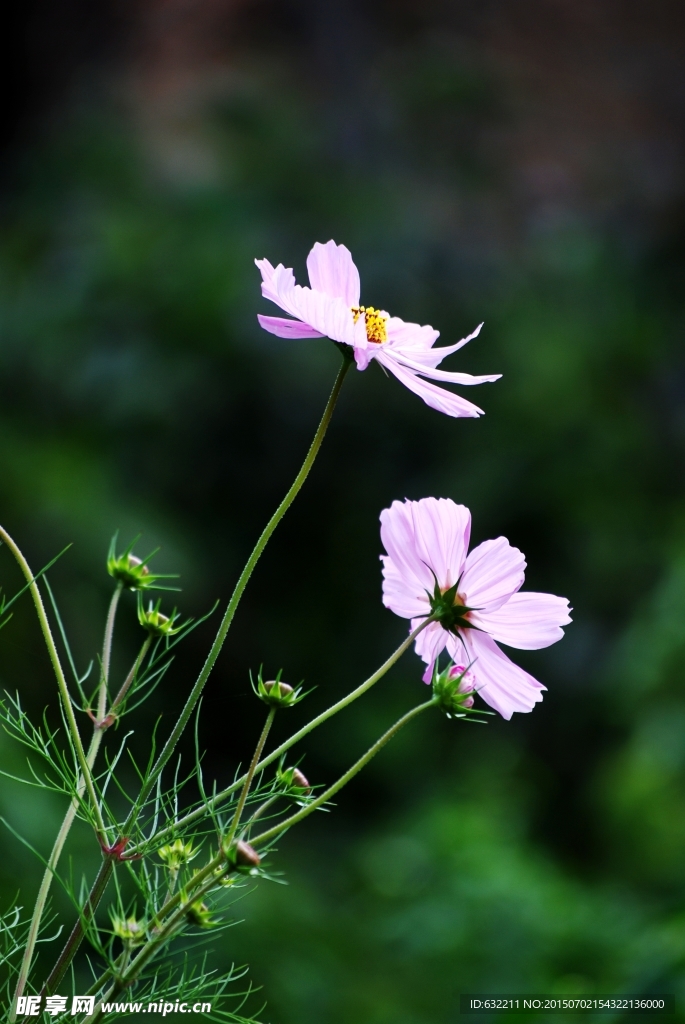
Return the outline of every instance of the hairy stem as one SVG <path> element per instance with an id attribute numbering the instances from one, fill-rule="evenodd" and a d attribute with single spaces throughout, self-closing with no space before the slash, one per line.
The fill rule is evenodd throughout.
<path id="1" fill-rule="evenodd" d="M 243 593 L 253 571 L 272 534 L 299 492 L 305 481 L 320 449 L 332 416 L 345 376 L 351 364 L 350 358 L 344 358 L 314 438 L 302 466 L 289 490 L 262 532 L 236 584 L 216 636 L 204 665 L 182 711 L 180 716 L 143 787 L 138 802 L 132 813 L 136 816 L 171 756 L 190 718 L 219 654 Z"/>
<path id="2" fill-rule="evenodd" d="M 426 709 L 435 706 L 437 700 L 432 699 L 414 708 L 403 716 L 374 743 L 369 749 L 351 768 L 323 793 L 302 809 L 266 831 L 251 839 L 251 846 L 262 845 L 289 828 L 301 821 L 328 801 L 354 777 L 387 743 L 406 724 Z"/>
<path id="3" fill-rule="evenodd" d="M 255 771 L 259 772 L 274 762 L 284 753 L 316 728 L 351 704 L 365 693 L 388 672 L 411 645 L 422 630 L 431 622 L 433 618 L 428 618 L 410 634 L 388 659 L 366 680 L 346 696 L 317 716 L 286 740 L 266 757 L 256 765 Z M 204 804 L 169 826 L 161 830 L 153 838 L 157 842 L 204 817 L 225 801 L 245 782 L 245 774 Z"/>
<path id="4" fill-rule="evenodd" d="M 103 860 L 80 915 L 52 971 L 41 989 L 41 996 L 51 995 L 59 985 L 67 971 L 75 954 L 79 947 L 85 933 L 86 928 L 93 919 L 100 901 L 104 893 L 114 868 L 114 861 L 112 857 L 106 856 Z"/>
<path id="5" fill-rule="evenodd" d="M 23 994 L 30 971 L 40 928 L 40 924 L 52 882 L 60 856 L 85 791 L 85 781 L 81 775 L 78 783 L 76 795 L 72 798 L 52 848 L 36 899 L 13 999 L 9 1020 L 10 1024 L 16 1020 L 16 1007 L 18 998 Z M 95 728 L 87 756 L 88 763 L 92 769 L 102 738 L 102 731 Z"/>
<path id="6" fill-rule="evenodd" d="M 309 451 L 295 480 L 260 536 L 237 582 L 209 654 L 177 722 L 158 757 L 123 828 L 123 834 L 127 834 L 170 758 L 190 718 L 219 654 L 245 588 L 258 561 L 272 534 L 299 492 L 305 481 L 320 449 L 332 417 L 343 382 L 351 363 L 349 357 L 343 357 L 343 361 Z M 76 923 L 67 943 L 45 986 L 46 991 L 52 992 L 65 973 L 82 940 L 84 933 L 84 916 L 89 907 L 95 909 L 104 889 L 99 894 L 95 903 L 92 896 L 97 889 L 101 875 L 106 872 L 105 886 L 112 871 L 112 859 L 107 857 L 93 886 L 83 913 Z M 234 788 L 245 783 L 245 777 Z"/>
<path id="7" fill-rule="evenodd" d="M 118 582 L 111 599 L 105 627 L 100 681 L 96 715 L 97 723 L 102 722 L 105 716 L 107 701 L 109 675 L 113 634 L 117 609 L 123 586 L 122 582 Z"/>
<path id="8" fill-rule="evenodd" d="M 42 916 L 57 865 L 86 788 L 85 780 L 82 774 L 77 783 L 77 791 L 68 808 L 52 848 L 37 896 L 14 994 L 13 1005 L 10 1016 L 10 1024 L 16 1020 L 16 1006 L 18 998 L 23 994 L 30 970 Z M 104 637 L 100 687 L 96 721 L 93 734 L 86 758 L 89 767 L 92 771 L 101 743 L 104 732 L 102 725 L 106 708 L 102 698 L 106 701 L 114 623 L 122 586 L 120 582 L 115 589 L 109 606 Z M 123 692 L 129 686 L 149 646 L 151 637 L 146 642 L 122 688 Z"/>
<path id="9" fill-rule="evenodd" d="M 154 637 L 150 634 L 145 640 L 137 657 L 132 667 L 122 685 L 111 704 L 109 708 L 109 714 L 113 714 L 122 702 L 135 679 Z"/>
<path id="10" fill-rule="evenodd" d="M 103 837 L 105 836 L 105 827 L 93 781 L 92 775 L 83 746 L 70 697 L 66 680 L 52 634 L 41 595 L 33 574 L 26 560 L 17 545 L 6 531 L 0 526 L 0 537 L 11 551 L 19 565 L 28 583 L 48 652 L 57 681 L 65 715 L 72 740 L 92 806 L 92 811 L 98 830 Z"/>
<path id="11" fill-rule="evenodd" d="M 191 884 L 193 889 L 192 896 L 181 901 L 179 893 L 165 904 L 159 914 L 167 914 L 173 910 L 155 935 L 144 947 L 130 965 L 127 971 L 121 973 L 107 993 L 108 1000 L 132 985 L 137 980 L 145 966 L 184 923 L 189 903 L 201 900 L 216 884 L 216 873 L 224 861 L 224 856 L 221 851 L 200 871 L 196 873 Z M 252 842 L 263 844 L 306 817 L 342 789 L 387 743 L 406 724 L 426 709 L 435 706 L 436 700 L 432 698 L 404 715 L 334 784 L 319 797 L 294 815 L 255 838 Z M 101 1005 L 87 1020 L 87 1024 L 95 1024 L 102 1019 Z M 107 970 L 101 977 L 99 982 L 101 985 L 112 972 Z"/>
<path id="12" fill-rule="evenodd" d="M 229 848 L 237 831 L 251 784 L 277 710 L 275 706 L 270 709 L 256 747 L 240 794 L 232 821 L 225 840 L 226 847 Z M 279 687 L 277 682 L 274 687 Z"/>

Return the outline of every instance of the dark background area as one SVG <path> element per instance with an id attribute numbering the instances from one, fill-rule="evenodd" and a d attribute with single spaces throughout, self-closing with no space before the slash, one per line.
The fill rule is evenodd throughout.
<path id="1" fill-rule="evenodd" d="M 248 962 L 274 1024 L 439 1024 L 457 1020 L 459 991 L 685 992 L 685 762 L 685 430 L 682 326 L 685 75 L 683 5 L 622 2 L 255 2 L 151 0 L 145 3 L 29 4 L 14 9 L 6 46 L 0 224 L 0 505 L 2 520 L 36 566 L 75 542 L 51 575 L 81 665 L 97 652 L 110 591 L 103 563 L 111 534 L 142 535 L 141 553 L 161 543 L 157 567 L 182 573 L 181 610 L 197 616 L 228 593 L 256 537 L 300 465 L 336 372 L 338 354 L 330 342 L 284 342 L 260 332 L 257 256 L 292 266 L 301 281 L 310 244 L 332 237 L 350 247 L 362 275 L 362 301 L 440 329 L 442 343 L 453 343 L 485 319 L 484 331 L 449 366 L 504 377 L 469 394 L 488 414 L 478 422 L 443 418 L 377 370 L 350 374 L 321 458 L 258 567 L 206 692 L 201 729 L 208 773 L 224 783 L 249 755 L 263 716 L 247 677 L 261 663 L 317 690 L 275 727 L 284 734 L 369 674 L 402 639 L 405 626 L 380 605 L 378 513 L 397 497 L 448 496 L 472 508 L 475 543 L 502 533 L 528 555 L 527 587 L 568 595 L 576 611 L 565 640 L 547 651 L 515 654 L 550 690 L 532 714 L 478 728 L 427 717 L 396 740 L 340 797 L 334 815 L 318 816 L 282 841 L 278 862 L 290 885 L 263 884 L 238 907 L 246 921 L 215 943 L 217 965 Z M 313 782 L 330 782 L 401 712 L 423 697 L 418 659 L 411 654 L 371 694 L 311 740 L 303 767 Z M 0 636 L 0 681 L 36 715 L 57 701 L 28 601 Z M 145 752 L 153 720 L 171 723 L 213 637 L 212 621 L 193 633 L 135 728 L 134 749 Z M 7 782 L 0 791 L 0 813 L 46 854 L 62 804 Z M 6 832 L 0 889 L 7 904 L 20 884 L 30 906 L 41 869 Z M 114 672 L 125 672 L 138 640 L 132 601 L 121 614 Z M 79 868 L 97 854 L 85 830 L 71 844 Z M 0 556 L 2 586 L 11 592 L 18 578 L 6 552 Z M 2 765 L 18 771 L 22 753 L 2 738 Z"/>

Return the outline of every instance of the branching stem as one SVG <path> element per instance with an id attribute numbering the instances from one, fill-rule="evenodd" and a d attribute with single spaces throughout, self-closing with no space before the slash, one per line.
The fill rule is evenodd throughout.
<path id="1" fill-rule="evenodd" d="M 301 821 L 328 801 L 348 783 L 387 743 L 406 724 L 425 710 L 436 705 L 436 698 L 430 700 L 414 708 L 403 716 L 374 743 L 369 749 L 351 768 L 323 793 L 300 810 L 288 818 L 250 840 L 252 846 L 262 845 Z"/>
<path id="2" fill-rule="evenodd" d="M 293 483 L 261 534 L 236 584 L 216 636 L 204 665 L 179 717 L 143 787 L 138 801 L 132 812 L 134 820 L 156 782 L 158 777 L 169 760 L 191 716 L 219 654 L 243 593 L 254 569 L 272 534 L 299 492 L 309 473 L 320 449 L 332 417 L 343 382 L 351 363 L 349 356 L 344 358 L 319 425 L 307 455 Z"/>
<path id="3" fill-rule="evenodd" d="M 271 536 L 303 485 L 319 452 L 332 417 L 343 382 L 351 364 L 351 358 L 343 355 L 343 361 L 308 453 L 296 478 L 260 536 L 237 582 L 209 654 L 181 714 L 147 778 L 123 828 L 123 835 L 127 834 L 169 760 L 191 716 L 219 654 L 245 588 L 254 569 Z M 86 920 L 92 917 L 112 872 L 113 862 L 111 858 L 106 858 L 95 881 L 84 910 L 75 925 L 53 971 L 44 986 L 44 992 L 53 992 L 68 968 L 83 938 Z M 236 789 L 246 781 L 243 777 L 234 788 Z"/>
<path id="4" fill-rule="evenodd" d="M 226 848 L 229 848 L 237 831 L 252 781 L 274 719 L 277 710 L 275 706 L 270 709 L 253 755 L 237 804 L 231 824 L 225 839 Z"/>
<path id="5" fill-rule="evenodd" d="M 351 704 L 365 693 L 388 672 L 411 645 L 422 630 L 433 620 L 429 617 L 414 630 L 410 634 L 388 659 L 366 680 L 346 696 L 317 716 L 286 740 L 266 757 L 256 765 L 255 771 L 260 772 L 279 758 L 284 753 L 316 728 Z M 155 843 L 184 828 L 212 812 L 244 784 L 247 776 L 243 775 L 228 787 L 219 793 L 206 803 L 169 826 L 159 831 L 154 837 Z M 145 847 L 140 846 L 137 851 Z"/>
<path id="6" fill-rule="evenodd" d="M 92 806 L 92 810 L 98 829 L 104 837 L 105 827 L 91 773 L 81 739 L 65 677 L 54 641 L 45 609 L 34 575 L 20 550 L 9 534 L 0 525 L 0 538 L 9 548 L 19 565 L 28 583 L 53 668 L 57 681 L 65 715 L 79 764 L 82 771 Z"/>

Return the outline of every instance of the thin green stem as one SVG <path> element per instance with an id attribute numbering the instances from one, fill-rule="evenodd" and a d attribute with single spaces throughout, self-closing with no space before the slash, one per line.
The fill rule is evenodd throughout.
<path id="1" fill-rule="evenodd" d="M 15 990 L 10 1018 L 10 1024 L 16 1020 L 16 1007 L 18 997 L 22 995 L 27 981 L 39 932 L 40 923 L 57 865 L 62 851 L 85 791 L 85 781 L 81 774 L 77 786 L 77 791 L 68 808 L 52 849 L 37 896 L 27 938 L 26 944 Z M 103 659 L 102 678 L 105 684 L 104 691 L 108 680 L 113 630 L 116 608 L 122 587 L 118 585 L 113 595 L 107 618 L 103 648 Z M 98 708 L 98 718 L 95 724 L 92 738 L 86 757 L 89 766 L 92 771 L 104 734 L 104 709 Z M 111 707 L 110 712 L 120 703 L 131 684 L 149 648 L 152 637 L 147 637 L 137 658 Z"/>
<path id="2" fill-rule="evenodd" d="M 277 708 L 273 705 L 270 709 L 256 747 L 240 794 L 232 821 L 225 840 L 226 848 L 229 848 L 237 831 L 251 784 L 275 716 Z M 276 683 L 275 688 L 280 684 Z"/>
<path id="3" fill-rule="evenodd" d="M 174 910 L 155 935 L 138 954 L 126 972 L 122 972 L 107 992 L 108 1000 L 134 983 L 146 965 L 184 922 L 190 902 L 201 900 L 216 884 L 216 873 L 225 859 L 221 851 L 200 871 L 194 876 L 191 885 L 193 889 L 192 896 L 181 901 L 179 893 L 162 908 L 159 914 L 168 914 L 170 910 Z M 438 703 L 432 699 L 414 708 L 403 716 L 334 784 L 319 797 L 299 812 L 255 838 L 252 843 L 263 844 L 300 821 L 330 799 L 362 769 L 402 727 L 425 710 Z M 87 1024 L 95 1024 L 102 1019 L 101 1005 L 91 1017 L 87 1017 Z M 111 969 L 100 976 L 99 985 L 112 973 Z"/>
<path id="4" fill-rule="evenodd" d="M 99 833 L 104 838 L 106 834 L 105 827 L 91 773 L 81 739 L 66 681 L 40 593 L 33 574 L 26 560 L 17 545 L 6 531 L 0 526 L 0 537 L 11 551 L 30 585 L 30 589 L 49 655 L 57 681 L 65 715 L 78 760 L 92 806 L 92 810 Z"/>
<path id="5" fill-rule="evenodd" d="M 214 641 L 203 667 L 176 724 L 149 775 L 129 819 L 134 820 L 172 754 L 191 716 L 219 654 L 243 593 L 254 569 L 272 534 L 299 492 L 309 473 L 320 449 L 332 417 L 343 382 L 351 363 L 350 358 L 344 358 L 314 438 L 302 466 L 289 490 L 262 532 L 236 584 Z"/>
<path id="6" fill-rule="evenodd" d="M 117 694 L 109 707 L 108 714 L 112 715 L 123 701 L 135 679 L 153 640 L 152 634 L 149 634 L 146 638 L 136 659 L 132 667 Z"/>
<path id="7" fill-rule="evenodd" d="M 249 836 L 249 831 L 254 824 L 259 818 L 263 817 L 266 812 L 280 800 L 286 797 L 286 793 L 277 793 L 262 803 L 250 817 L 242 830 L 241 837 Z"/>
<path id="8" fill-rule="evenodd" d="M 13 999 L 9 1020 L 11 1024 L 16 1020 L 17 999 L 23 994 L 32 964 L 33 956 L 43 914 L 52 882 L 60 856 L 85 791 L 85 783 L 82 775 L 79 780 L 76 793 L 70 803 L 52 848 L 36 899 Z M 102 738 L 102 731 L 95 728 L 87 756 L 88 763 L 92 770 Z"/>
<path id="9" fill-rule="evenodd" d="M 177 722 L 156 761 L 128 817 L 123 829 L 123 835 L 128 833 L 174 750 L 190 718 L 219 654 L 245 588 L 261 554 L 278 524 L 294 500 L 305 481 L 320 449 L 332 417 L 343 382 L 351 363 L 350 358 L 344 357 L 315 436 L 301 468 L 288 492 L 260 536 L 237 582 L 209 654 Z M 84 936 L 84 915 L 90 906 L 94 911 L 104 890 L 99 891 L 101 876 L 104 872 L 106 885 L 112 870 L 112 859 L 107 857 L 91 890 L 86 908 L 76 923 L 67 943 L 44 988 L 51 993 L 63 977 Z M 234 788 L 238 788 L 245 780 L 244 776 Z"/>
<path id="10" fill-rule="evenodd" d="M 50 995 L 56 990 L 67 971 L 75 954 L 79 947 L 85 933 L 86 927 L 93 918 L 102 897 L 105 891 L 114 867 L 114 859 L 107 855 L 103 860 L 80 915 L 52 971 L 41 989 L 41 996 Z"/>
<path id="11" fill-rule="evenodd" d="M 292 826 L 298 823 L 327 802 L 349 782 L 396 734 L 402 727 L 425 710 L 436 705 L 435 697 L 430 700 L 414 708 L 403 716 L 375 742 L 363 756 L 342 776 L 322 794 L 299 811 L 254 838 L 250 840 L 252 846 L 262 845 Z"/>
<path id="12" fill-rule="evenodd" d="M 429 617 L 413 631 L 383 664 L 366 680 L 342 699 L 317 716 L 286 740 L 266 757 L 258 763 L 255 770 L 260 772 L 274 762 L 284 753 L 316 728 L 348 706 L 364 694 L 389 671 L 411 645 L 422 630 L 433 620 Z M 172 825 L 161 830 L 154 837 L 155 843 L 204 817 L 225 801 L 245 782 L 247 776 L 243 775 L 232 784 L 201 806 L 180 819 Z M 139 852 L 144 847 L 142 843 L 135 851 Z"/>
<path id="13" fill-rule="evenodd" d="M 102 722 L 105 717 L 107 701 L 109 676 L 113 635 L 115 621 L 118 604 L 124 586 L 119 580 L 112 596 L 107 617 L 104 638 L 100 680 L 96 715 L 97 723 Z"/>

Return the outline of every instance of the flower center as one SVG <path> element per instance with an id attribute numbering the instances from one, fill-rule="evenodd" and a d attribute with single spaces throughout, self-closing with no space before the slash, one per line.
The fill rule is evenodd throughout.
<path id="1" fill-rule="evenodd" d="M 472 609 L 467 606 L 463 597 L 456 592 L 457 585 L 444 589 L 440 588 L 436 585 L 433 595 L 428 594 L 432 613 L 445 630 L 456 633 L 461 629 L 472 628 L 469 618 L 469 614 Z"/>
<path id="2" fill-rule="evenodd" d="M 381 344 L 387 341 L 387 335 L 386 322 L 388 317 L 372 307 L 358 306 L 360 307 L 352 307 L 354 323 L 356 323 L 361 315 L 364 315 L 367 337 L 368 341 L 377 344 Z"/>

